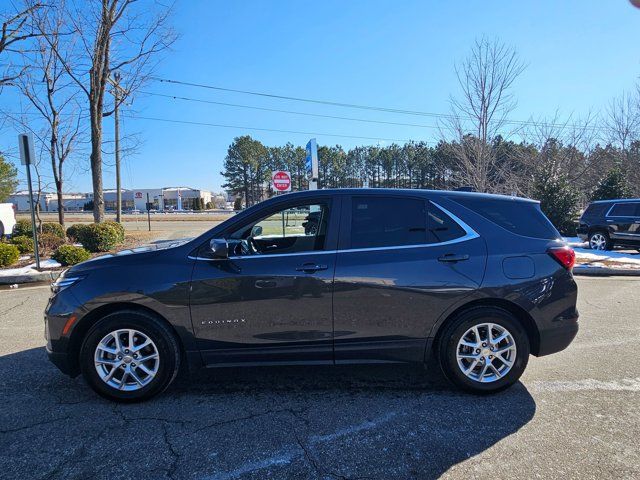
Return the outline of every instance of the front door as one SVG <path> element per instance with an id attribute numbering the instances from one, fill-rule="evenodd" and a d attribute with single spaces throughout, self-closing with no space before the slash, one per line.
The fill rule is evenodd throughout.
<path id="1" fill-rule="evenodd" d="M 457 222 L 444 210 L 420 197 L 403 197 L 360 195 L 344 200 L 339 250 L 336 265 L 334 292 L 335 363 L 386 362 L 423 362 L 427 336 L 442 313 L 453 303 L 477 289 L 481 283 L 486 261 L 486 248 L 482 239 L 466 225 Z"/>
<path id="2" fill-rule="evenodd" d="M 330 199 L 324 197 L 295 204 L 282 204 L 267 211 L 263 215 L 222 234 L 229 246 L 229 259 L 207 258 L 207 245 L 200 249 L 192 277 L 191 305 L 192 321 L 205 364 L 242 364 L 253 363 L 270 364 L 304 362 L 333 363 L 332 291 L 336 252 L 338 212 Z"/>

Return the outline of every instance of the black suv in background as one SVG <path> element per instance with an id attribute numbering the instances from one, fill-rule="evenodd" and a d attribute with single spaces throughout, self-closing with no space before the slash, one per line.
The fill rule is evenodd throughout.
<path id="1" fill-rule="evenodd" d="M 463 389 L 485 393 L 503 390 L 519 379 L 531 355 L 542 356 L 565 349 L 578 332 L 577 289 L 571 272 L 575 257 L 534 200 L 474 193 L 414 190 L 346 189 L 307 191 L 278 196 L 247 209 L 191 241 L 103 256 L 74 266 L 56 281 L 45 313 L 47 348 L 51 361 L 71 377 L 82 373 L 89 385 L 101 395 L 117 401 L 139 401 L 165 390 L 181 368 L 296 364 L 425 363 L 434 355 L 448 379 Z"/>
<path id="2" fill-rule="evenodd" d="M 610 200 L 595 201 L 589 204 L 580 219 L 577 233 L 580 238 L 589 242 L 590 248 L 596 250 L 610 250 L 615 246 L 622 246 L 640 249 L 640 199 L 618 199 Z"/>

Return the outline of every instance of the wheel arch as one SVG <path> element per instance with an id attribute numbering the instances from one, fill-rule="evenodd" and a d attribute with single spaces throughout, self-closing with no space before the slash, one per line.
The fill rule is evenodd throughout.
<path id="1" fill-rule="evenodd" d="M 435 350 L 439 344 L 441 336 L 447 325 L 455 319 L 459 315 L 469 310 L 486 307 L 497 308 L 504 310 L 513 315 L 521 324 L 525 330 L 530 344 L 530 351 L 532 355 L 537 355 L 539 351 L 540 339 L 538 328 L 534 320 L 531 316 L 525 309 L 513 302 L 499 298 L 484 298 L 471 301 L 457 308 L 446 317 L 438 326 L 435 334 L 432 339 L 431 344 L 434 348 L 431 348 L 431 354 L 435 353 Z"/>
<path id="2" fill-rule="evenodd" d="M 185 356 L 185 349 L 181 337 L 173 326 L 166 318 L 156 311 L 146 306 L 129 302 L 116 302 L 102 305 L 92 310 L 81 318 L 79 322 L 74 326 L 69 339 L 69 361 L 73 362 L 72 369 L 75 374 L 79 374 L 80 370 L 79 365 L 79 357 L 83 339 L 94 324 L 109 314 L 121 311 L 134 311 L 151 315 L 164 324 L 174 336 L 176 340 L 182 356 Z"/>

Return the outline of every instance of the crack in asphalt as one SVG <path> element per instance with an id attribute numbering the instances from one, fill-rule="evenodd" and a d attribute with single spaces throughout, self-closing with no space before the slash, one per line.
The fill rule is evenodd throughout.
<path id="1" fill-rule="evenodd" d="M 21 302 L 20 303 L 8 308 L 8 309 L 1 312 L 0 311 L 0 316 L 2 316 L 24 305 L 31 299 L 28 297 Z"/>
<path id="2" fill-rule="evenodd" d="M 4 429 L 0 430 L 0 434 L 4 434 L 13 433 L 29 429 L 48 424 L 54 423 L 59 421 L 70 420 L 74 417 L 70 416 L 66 416 L 58 418 L 45 420 L 28 425 L 23 426 L 10 429 Z"/>

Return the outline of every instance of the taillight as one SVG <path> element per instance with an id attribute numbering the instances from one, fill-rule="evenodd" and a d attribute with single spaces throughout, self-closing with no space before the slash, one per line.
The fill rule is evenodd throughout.
<path id="1" fill-rule="evenodd" d="M 575 253 L 573 249 L 567 246 L 561 247 L 555 247 L 547 249 L 547 253 L 553 258 L 561 265 L 568 270 L 572 269 L 575 264 Z"/>

